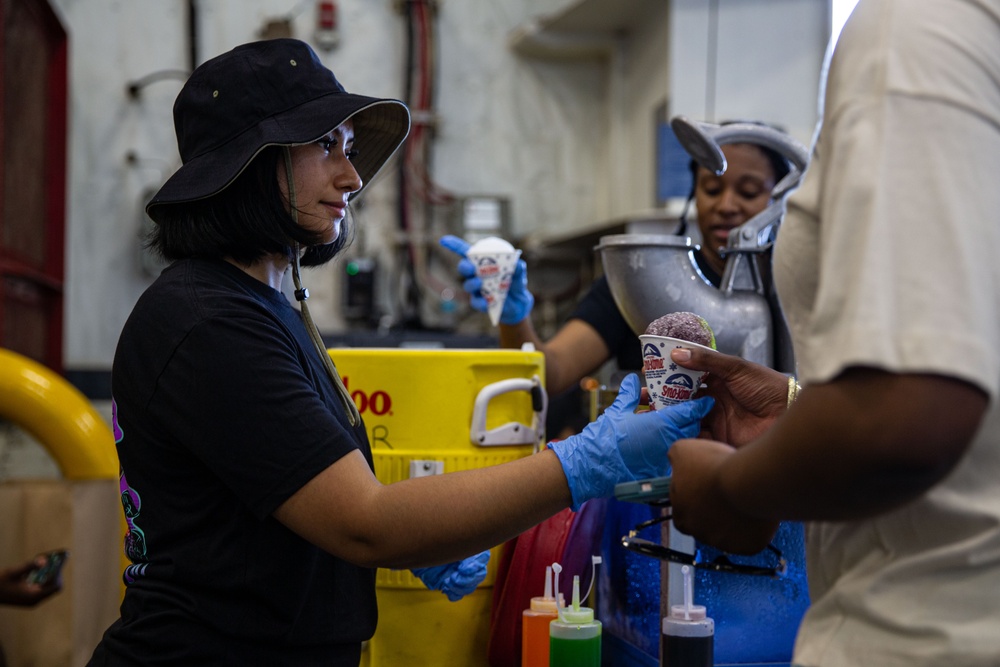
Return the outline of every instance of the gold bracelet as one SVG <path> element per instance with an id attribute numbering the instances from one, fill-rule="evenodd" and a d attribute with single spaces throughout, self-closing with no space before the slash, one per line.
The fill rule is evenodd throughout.
<path id="1" fill-rule="evenodd" d="M 790 407 L 792 403 L 796 400 L 798 394 L 801 390 L 801 386 L 797 382 L 795 376 L 789 376 L 788 381 L 788 386 L 787 403 L 786 407 Z"/>

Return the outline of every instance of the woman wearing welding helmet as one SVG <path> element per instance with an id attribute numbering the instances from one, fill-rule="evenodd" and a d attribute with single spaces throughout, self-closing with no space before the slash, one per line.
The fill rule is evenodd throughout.
<path id="1" fill-rule="evenodd" d="M 310 318 L 299 265 L 322 265 L 347 243 L 348 205 L 399 147 L 408 132 L 409 112 L 401 102 L 349 94 L 303 41 L 280 39 L 242 45 L 199 66 L 184 86 L 173 108 L 182 165 L 146 207 L 156 224 L 150 246 L 173 262 L 139 299 L 121 333 L 112 371 L 113 420 L 129 534 L 124 543 L 130 559 L 121 613 L 93 654 L 90 665 L 355 665 L 376 624 L 375 567 L 410 568 L 424 583 L 456 600 L 473 590 L 485 575 L 489 549 L 569 506 L 612 495 L 616 483 L 665 474 L 667 447 L 678 438 L 695 436 L 713 400 L 697 400 L 673 409 L 634 414 L 640 392 L 635 375 L 625 381 L 615 405 L 584 432 L 510 464 L 381 485 L 375 477 L 366 430 Z M 300 309 L 294 308 L 279 290 L 290 268 Z"/>
<path id="2" fill-rule="evenodd" d="M 519 348 L 528 341 L 545 354 L 547 390 L 554 396 L 573 389 L 581 379 L 597 371 L 608 359 L 614 359 L 621 371 L 637 371 L 642 368 L 641 346 L 637 335 L 628 324 L 615 303 L 606 276 L 597 278 L 561 328 L 547 341 L 541 341 L 530 316 L 535 299 L 527 287 L 526 263 L 521 259 L 513 276 L 499 324 L 500 345 L 505 348 Z M 710 285 L 719 287 L 726 263 L 721 251 L 727 246 L 729 232 L 754 217 L 770 204 L 772 190 L 790 170 L 786 159 L 770 148 L 750 143 L 734 143 L 721 146 L 728 165 L 724 174 L 717 175 L 691 160 L 692 187 L 677 234 L 685 234 L 688 225 L 687 211 L 694 205 L 702 241 L 693 253 L 700 273 Z M 458 267 L 474 309 L 486 311 L 473 265 L 464 256 L 470 244 L 458 237 L 444 236 L 440 245 L 463 257 Z"/>

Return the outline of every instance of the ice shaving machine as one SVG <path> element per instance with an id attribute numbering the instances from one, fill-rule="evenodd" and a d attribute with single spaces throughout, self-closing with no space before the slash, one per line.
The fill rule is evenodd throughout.
<path id="1" fill-rule="evenodd" d="M 653 319 L 674 311 L 692 311 L 704 317 L 713 327 L 718 349 L 788 373 L 795 372 L 790 337 L 774 291 L 771 273 L 771 251 L 786 209 L 786 196 L 799 184 L 808 162 L 808 150 L 793 138 L 773 128 L 751 123 L 709 124 L 675 116 L 670 124 L 682 146 L 702 166 L 720 175 L 727 167 L 720 145 L 749 142 L 774 150 L 789 161 L 791 171 L 775 186 L 769 206 L 730 233 L 725 255 L 726 265 L 719 288 L 714 287 L 700 271 L 694 259 L 692 238 L 674 235 L 625 234 L 602 237 L 597 247 L 612 294 L 621 313 L 638 336 Z M 715 664 L 787 664 L 797 625 L 808 604 L 804 562 L 804 538 L 801 524 L 782 524 L 774 541 L 788 558 L 788 570 L 781 579 L 751 578 L 700 571 L 696 576 L 695 593 L 715 620 Z M 615 538 L 606 534 L 603 548 L 607 563 L 604 590 L 627 589 L 630 595 L 617 597 L 625 602 L 599 610 L 609 632 L 640 651 L 634 656 L 655 654 L 661 613 L 677 600 L 679 567 L 674 564 L 662 567 L 646 557 L 623 551 Z M 630 503 L 612 504 L 608 511 L 608 533 L 643 518 L 643 511 Z M 661 536 L 674 548 L 713 551 L 671 528 Z M 658 591 L 659 600 L 646 600 L 635 591 Z"/>
<path id="2" fill-rule="evenodd" d="M 681 144 L 700 165 L 718 174 L 724 173 L 727 166 L 721 145 L 735 143 L 752 143 L 772 149 L 788 160 L 791 171 L 774 187 L 771 204 L 732 232 L 725 250 L 726 266 L 719 289 L 712 286 L 699 270 L 692 254 L 695 247 L 690 237 L 668 235 L 626 234 L 602 237 L 597 247 L 612 294 L 621 313 L 637 335 L 643 333 L 649 322 L 669 312 L 680 311 L 697 312 L 712 325 L 719 349 L 786 372 L 795 370 L 790 341 L 771 281 L 770 252 L 784 213 L 787 194 L 797 186 L 808 162 L 808 151 L 803 145 L 783 132 L 767 126 L 750 123 L 711 124 L 693 121 L 679 115 L 671 120 L 671 126 Z"/>

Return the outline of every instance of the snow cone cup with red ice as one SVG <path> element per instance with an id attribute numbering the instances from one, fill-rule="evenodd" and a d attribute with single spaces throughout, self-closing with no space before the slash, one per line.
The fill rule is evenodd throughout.
<path id="1" fill-rule="evenodd" d="M 512 277 L 521 253 L 505 240 L 495 237 L 490 237 L 481 240 L 472 245 L 466 253 L 466 257 L 475 265 L 477 277 L 481 280 L 481 292 L 487 303 L 487 311 L 493 326 L 498 325 L 503 308 L 511 283 Z"/>
<path id="2" fill-rule="evenodd" d="M 643 369 L 651 407 L 655 410 L 690 400 L 699 389 L 704 372 L 685 368 L 674 363 L 670 357 L 671 350 L 677 348 L 712 350 L 712 348 L 685 340 L 664 336 L 643 334 L 639 336 L 642 351 Z"/>

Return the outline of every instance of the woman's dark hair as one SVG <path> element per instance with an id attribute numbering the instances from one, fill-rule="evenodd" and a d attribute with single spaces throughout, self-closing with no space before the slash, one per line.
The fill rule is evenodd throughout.
<path id="1" fill-rule="evenodd" d="M 775 175 L 775 184 L 779 183 L 790 171 L 790 165 L 788 160 L 776 151 L 770 148 L 760 145 L 756 145 L 765 155 L 769 162 Z"/>
<path id="2" fill-rule="evenodd" d="M 169 261 L 186 258 L 220 259 L 228 257 L 245 266 L 268 255 L 283 254 L 291 259 L 293 243 L 297 242 L 306 249 L 300 261 L 302 266 L 319 266 L 333 259 L 348 243 L 349 231 L 346 218 L 342 225 L 341 232 L 333 243 L 323 245 L 320 235 L 298 226 L 287 211 L 287 201 L 279 188 L 277 170 L 284 148 L 280 146 L 268 146 L 261 151 L 232 183 L 220 192 L 205 199 L 161 206 L 159 220 L 144 241 L 145 246 Z"/>

